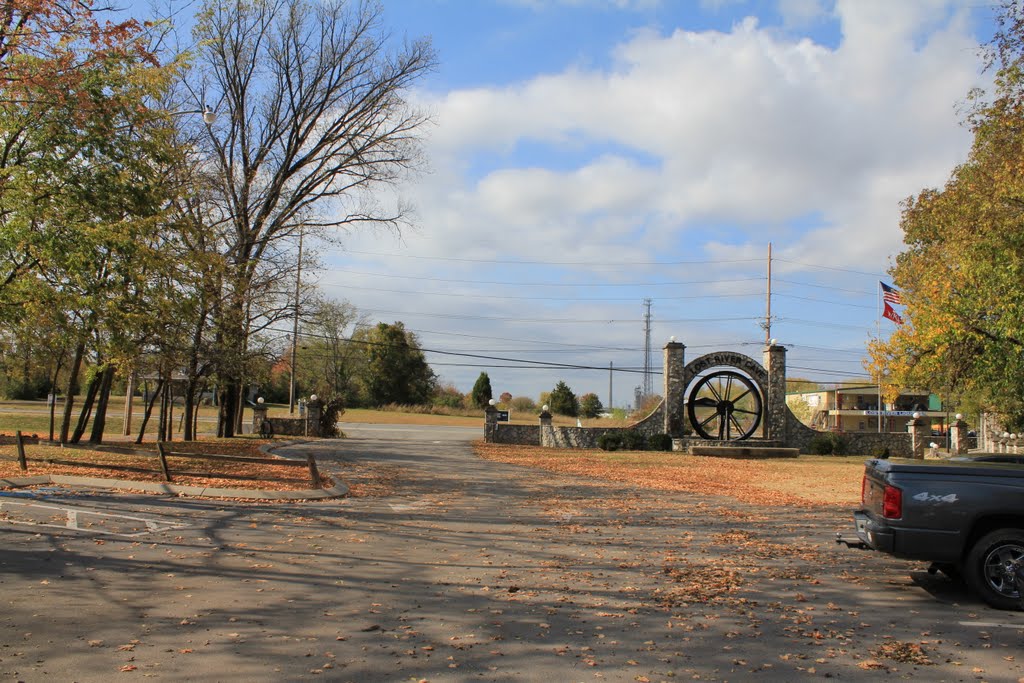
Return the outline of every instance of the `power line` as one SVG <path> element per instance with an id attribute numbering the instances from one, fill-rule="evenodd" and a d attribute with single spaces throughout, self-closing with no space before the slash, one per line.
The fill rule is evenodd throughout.
<path id="1" fill-rule="evenodd" d="M 885 277 L 885 273 L 869 272 L 821 265 L 819 264 L 813 264 L 779 258 L 774 259 L 774 260 L 810 268 L 814 268 L 838 272 L 844 272 L 871 276 L 874 277 Z"/>
<path id="2" fill-rule="evenodd" d="M 477 293 L 453 292 L 419 291 L 353 286 L 346 285 L 346 290 L 356 290 L 409 295 L 483 299 L 539 301 L 592 302 L 609 302 L 634 301 L 636 297 L 556 297 L 534 296 L 504 295 Z M 658 299 L 671 300 L 684 300 L 718 298 L 739 298 L 753 296 L 760 296 L 759 292 L 745 293 L 711 294 L 687 295 L 662 297 Z"/>
<path id="3" fill-rule="evenodd" d="M 591 282 L 548 282 L 524 281 L 501 281 L 456 279 L 403 275 L 388 273 L 376 273 L 342 270 L 331 270 L 335 274 L 347 274 L 363 276 L 438 282 L 459 284 L 511 286 L 520 287 L 543 287 L 547 288 L 560 287 L 643 287 L 682 286 L 698 284 L 718 284 L 724 282 L 734 282 L 763 281 L 765 277 L 731 278 L 727 281 L 722 279 L 654 282 L 599 283 Z"/>
<path id="4" fill-rule="evenodd" d="M 609 262 L 575 261 L 542 261 L 520 260 L 486 259 L 434 256 L 350 250 L 346 252 L 352 254 L 440 261 L 491 264 L 518 265 L 581 266 L 663 266 L 686 265 L 715 265 L 737 263 L 759 262 L 761 259 L 699 260 L 660 261 L 645 262 L 639 261 L 624 261 L 620 260 Z"/>
<path id="5" fill-rule="evenodd" d="M 618 324 L 623 323 L 634 324 L 638 321 L 634 319 L 597 318 L 593 319 L 541 318 L 519 318 L 462 314 L 449 314 L 397 311 L 378 309 L 370 309 L 366 313 L 384 314 L 408 317 L 427 317 L 495 322 L 536 323 L 567 324 Z M 663 323 L 723 322 L 758 320 L 758 317 L 722 317 L 720 318 L 682 318 L 659 320 Z"/>

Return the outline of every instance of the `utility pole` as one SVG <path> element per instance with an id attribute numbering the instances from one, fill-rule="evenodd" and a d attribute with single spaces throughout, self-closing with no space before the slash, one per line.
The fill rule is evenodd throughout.
<path id="1" fill-rule="evenodd" d="M 644 399 L 653 393 L 651 375 L 652 371 L 651 362 L 651 306 L 652 302 L 650 298 L 646 298 L 643 303 L 646 309 L 644 318 L 645 322 L 645 340 L 644 363 L 643 388 L 643 395 Z"/>
<path id="2" fill-rule="evenodd" d="M 770 344 L 771 336 L 771 291 L 772 269 L 772 245 L 769 241 L 768 246 L 767 275 L 766 313 L 764 326 L 765 330 L 765 342 L 766 346 Z"/>
<path id="3" fill-rule="evenodd" d="M 294 414 L 296 403 L 296 380 L 298 336 L 301 281 L 301 264 L 304 232 L 304 228 L 300 228 L 298 250 L 296 283 L 295 290 L 293 334 L 291 354 L 291 368 L 289 406 L 289 415 Z"/>
<path id="4" fill-rule="evenodd" d="M 611 411 L 613 407 L 613 363 L 611 360 L 609 363 L 609 386 L 608 405 L 607 407 L 608 411 Z"/>

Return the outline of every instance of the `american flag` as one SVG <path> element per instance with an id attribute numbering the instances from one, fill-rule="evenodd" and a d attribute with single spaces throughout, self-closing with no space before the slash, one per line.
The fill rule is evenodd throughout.
<path id="1" fill-rule="evenodd" d="M 899 290 L 880 281 L 880 283 L 883 293 L 883 301 L 897 305 L 902 305 L 902 298 Z"/>

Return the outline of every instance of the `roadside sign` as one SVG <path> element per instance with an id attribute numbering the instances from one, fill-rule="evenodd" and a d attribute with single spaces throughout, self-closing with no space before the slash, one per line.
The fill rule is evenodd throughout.
<path id="1" fill-rule="evenodd" d="M 497 421 L 502 422 L 508 422 L 510 418 L 510 411 L 503 411 L 499 410 L 497 413 Z"/>

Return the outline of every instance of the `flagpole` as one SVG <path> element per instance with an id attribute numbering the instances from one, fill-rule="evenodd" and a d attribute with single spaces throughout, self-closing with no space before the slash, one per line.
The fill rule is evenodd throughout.
<path id="1" fill-rule="evenodd" d="M 880 344 L 880 327 L 881 307 L 880 302 L 882 294 L 881 291 L 881 280 L 876 285 L 876 342 Z M 881 383 L 881 375 L 876 376 L 877 391 L 878 395 L 877 400 L 877 406 L 878 412 L 877 421 L 878 433 L 882 433 L 882 406 Z"/>

